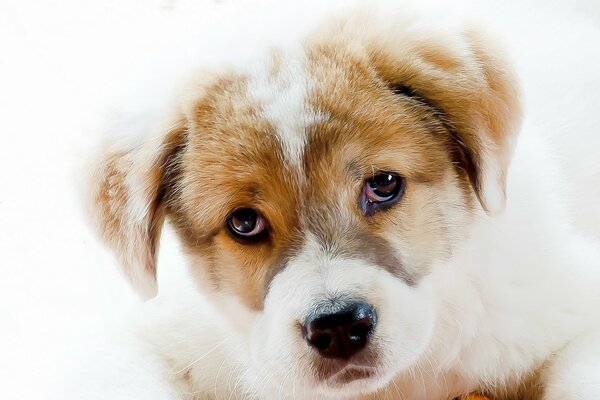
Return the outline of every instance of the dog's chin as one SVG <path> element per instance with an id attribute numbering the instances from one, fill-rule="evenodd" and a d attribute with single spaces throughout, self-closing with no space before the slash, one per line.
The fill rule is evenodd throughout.
<path id="1" fill-rule="evenodd" d="M 319 368 L 315 365 L 304 372 L 297 375 L 295 380 L 286 376 L 282 382 L 277 380 L 271 381 L 278 394 L 282 391 L 309 398 L 345 399 L 354 398 L 358 395 L 368 395 L 378 391 L 389 383 L 394 375 L 389 373 L 389 369 L 381 365 L 343 361 L 336 361 L 324 359 Z M 303 377 L 305 379 L 297 379 Z"/>
<path id="2" fill-rule="evenodd" d="M 346 362 L 347 361 L 333 361 L 327 360 L 318 370 L 316 378 L 319 393 L 330 398 L 345 398 L 351 395 L 372 393 L 385 386 L 389 381 L 389 374 L 384 373 L 384 369 L 380 366 L 374 364 Z"/>
<path id="3" fill-rule="evenodd" d="M 385 376 L 375 369 L 351 368 L 347 368 L 337 374 L 326 381 L 324 381 L 319 385 L 318 394 L 325 398 L 347 398 L 351 396 L 362 395 L 367 395 L 375 392 L 389 383 Z"/>
<path id="4" fill-rule="evenodd" d="M 348 366 L 331 377 L 327 381 L 328 388 L 345 391 L 349 390 L 353 392 L 359 390 L 362 392 L 369 392 L 374 391 L 386 383 L 383 375 L 376 368 L 368 367 L 364 367 Z"/>

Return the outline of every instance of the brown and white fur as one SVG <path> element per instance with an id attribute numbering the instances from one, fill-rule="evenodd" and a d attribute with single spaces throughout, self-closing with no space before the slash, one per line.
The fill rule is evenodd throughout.
<path id="1" fill-rule="evenodd" d="M 198 69 L 180 83 L 183 88 L 141 140 L 128 145 L 109 144 L 96 168 L 91 193 L 94 219 L 105 242 L 114 251 L 128 280 L 144 299 L 157 295 L 157 255 L 162 227 L 167 221 L 179 238 L 197 289 L 210 305 L 193 295 L 176 307 L 157 304 L 149 316 L 136 324 L 135 334 L 113 350 L 116 358 L 128 359 L 90 392 L 100 398 L 188 399 L 373 398 L 441 400 L 478 390 L 495 398 L 600 399 L 600 253 L 599 244 L 577 232 L 562 194 L 562 173 L 541 132 L 523 119 L 518 81 L 498 41 L 481 27 L 432 21 L 412 12 L 364 7 L 332 17 L 308 31 L 246 56 L 242 62 Z M 379 320 L 366 348 L 340 368 L 307 345 L 302 333 L 302 322 L 320 307 L 357 299 L 374 305 Z M 380 171 L 393 171 L 405 179 L 405 194 L 395 206 L 366 216 L 358 200 L 365 181 Z M 241 243 L 227 231 L 226 218 L 239 208 L 253 208 L 268 221 L 268 238 L 254 243 Z"/>

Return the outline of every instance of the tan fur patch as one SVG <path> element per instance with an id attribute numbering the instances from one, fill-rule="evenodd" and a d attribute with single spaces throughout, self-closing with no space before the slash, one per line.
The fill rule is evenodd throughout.
<path id="1" fill-rule="evenodd" d="M 180 233 L 188 252 L 201 255 L 209 271 L 208 275 L 215 287 L 239 295 L 250 308 L 258 308 L 264 296 L 271 269 L 276 268 L 286 250 L 293 247 L 299 235 L 297 219 L 297 185 L 295 175 L 283 161 L 282 150 L 271 126 L 258 117 L 261 104 L 249 104 L 245 95 L 245 79 L 241 77 L 220 79 L 193 108 L 195 130 L 189 133 L 186 147 L 177 160 L 179 179 L 169 200 L 169 213 L 174 224 Z M 228 214 L 240 208 L 253 208 L 268 220 L 270 236 L 266 241 L 247 245 L 239 243 L 227 231 L 225 224 Z"/>

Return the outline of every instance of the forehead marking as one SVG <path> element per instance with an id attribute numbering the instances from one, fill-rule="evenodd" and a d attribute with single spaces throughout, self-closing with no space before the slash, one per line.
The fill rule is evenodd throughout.
<path id="1" fill-rule="evenodd" d="M 265 64 L 258 65 L 253 68 L 247 88 L 248 99 L 261 105 L 260 116 L 266 120 L 274 127 L 277 138 L 281 144 L 286 161 L 295 169 L 302 167 L 302 158 L 306 144 L 306 127 L 325 120 L 322 114 L 310 108 L 307 101 L 307 97 L 314 87 L 314 83 L 308 72 L 306 55 L 300 47 L 293 50 L 275 51 Z"/>

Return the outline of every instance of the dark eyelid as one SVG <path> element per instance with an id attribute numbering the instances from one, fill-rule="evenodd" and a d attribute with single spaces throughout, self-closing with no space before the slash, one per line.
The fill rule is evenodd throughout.
<path id="1" fill-rule="evenodd" d="M 378 176 L 383 175 L 390 175 L 400 177 L 402 176 L 402 174 L 390 168 L 376 168 L 374 167 L 373 169 L 369 170 L 368 174 L 365 175 L 361 178 L 365 181 L 369 179 L 372 179 Z"/>

